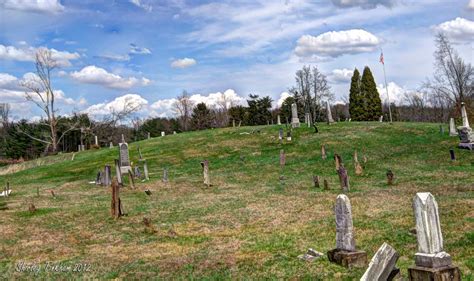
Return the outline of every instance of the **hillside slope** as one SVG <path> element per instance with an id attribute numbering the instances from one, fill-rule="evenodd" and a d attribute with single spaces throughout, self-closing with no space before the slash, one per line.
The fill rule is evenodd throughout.
<path id="1" fill-rule="evenodd" d="M 335 222 L 332 208 L 340 189 L 333 158 L 334 153 L 340 154 L 349 173 L 351 190 L 348 194 L 351 201 L 358 248 L 367 251 L 369 260 L 383 242 L 388 242 L 401 254 L 398 264 L 405 277 L 407 267 L 413 264 L 417 238 L 409 232 L 414 226 L 412 199 L 416 192 L 430 191 L 438 201 L 446 250 L 460 268 L 466 280 L 474 280 L 474 152 L 455 149 L 457 160 L 453 162 L 449 160 L 449 148 L 457 146 L 457 138 L 441 135 L 437 124 L 354 122 L 319 126 L 320 133 L 314 134 L 312 128 L 295 129 L 292 143 L 278 144 L 278 126 L 228 128 L 172 135 L 129 144 L 131 160 L 137 164 L 139 145 L 150 170 L 150 181 L 137 183 L 137 189 L 123 188 L 121 195 L 126 216 L 114 221 L 110 216 L 110 189 L 87 183 L 94 180 L 98 170 L 118 157 L 117 147 L 76 153 L 72 162 L 72 154 L 51 157 L 41 165 L 6 174 L 7 167 L 0 170 L 0 184 L 9 181 L 14 192 L 6 199 L 9 209 L 0 212 L 0 277 L 32 277 L 34 273 L 16 272 L 16 266 L 19 261 L 44 263 L 48 261 L 71 265 L 82 263 L 90 264 L 90 271 L 79 273 L 70 272 L 56 273 L 42 270 L 35 276 L 61 278 L 93 277 L 98 278 L 150 278 L 158 276 L 165 278 L 273 278 L 358 279 L 366 269 L 349 270 L 330 263 L 326 257 L 309 264 L 296 258 L 310 247 L 324 253 L 335 247 Z M 204 188 L 200 163 L 204 159 L 209 159 L 212 188 Z M 318 175 L 329 182 L 331 190 L 314 189 L 312 175 Z M 358 152 L 359 160 L 364 167 L 364 175 L 355 176 L 353 160 L 354 149 Z M 395 185 L 387 186 L 385 172 L 390 169 L 395 173 Z M 279 155 L 281 148 L 286 152 L 286 166 L 280 170 Z M 160 182 L 165 166 L 169 171 L 169 183 Z M 321 144 L 326 146 L 327 160 L 321 159 Z M 28 212 L 28 204 L 33 202 L 38 210 L 33 213 Z M 143 217 L 151 219 L 152 227 L 144 227 Z M 150 197 L 144 193 L 145 188 L 153 191 Z M 54 190 L 56 198 L 51 197 L 50 190 Z M 39 187 L 40 197 L 35 196 Z"/>

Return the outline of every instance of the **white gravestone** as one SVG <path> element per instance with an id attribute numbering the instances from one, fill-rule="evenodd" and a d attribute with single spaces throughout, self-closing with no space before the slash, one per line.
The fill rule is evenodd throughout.
<path id="1" fill-rule="evenodd" d="M 297 104 L 295 103 L 294 102 L 291 106 L 292 114 L 292 119 L 291 124 L 293 128 L 299 127 L 300 126 L 300 122 L 298 116 L 297 108 Z"/>
<path id="2" fill-rule="evenodd" d="M 128 144 L 124 142 L 125 143 L 120 143 L 118 147 L 119 147 L 119 161 L 120 169 L 122 174 L 127 173 L 130 171 L 132 171 L 130 163 L 129 153 Z"/>
<path id="3" fill-rule="evenodd" d="M 330 106 L 329 101 L 327 101 L 327 122 L 330 123 L 334 123 L 334 119 L 333 119 Z"/>
<path id="4" fill-rule="evenodd" d="M 349 251 L 355 251 L 356 247 L 355 244 L 352 216 L 351 206 L 349 198 L 345 194 L 341 194 L 337 196 L 335 208 L 336 224 L 336 249 L 344 250 Z"/>
<path id="5" fill-rule="evenodd" d="M 392 271 L 398 271 L 395 266 L 398 259 L 399 255 L 389 244 L 384 243 L 378 250 L 370 262 L 368 268 L 360 280 L 363 281 L 384 281 L 389 280 L 389 276 L 391 275 Z"/>

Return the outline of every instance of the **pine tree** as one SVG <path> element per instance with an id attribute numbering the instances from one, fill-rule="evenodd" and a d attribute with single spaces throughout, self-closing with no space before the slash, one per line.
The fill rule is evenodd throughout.
<path id="1" fill-rule="evenodd" d="M 378 93 L 374 79 L 369 67 L 367 65 L 364 69 L 361 81 L 361 90 L 365 104 L 365 120 L 369 121 L 373 121 L 377 120 L 382 114 L 382 105 L 379 93 Z"/>
<path id="2" fill-rule="evenodd" d="M 360 121 L 364 120 L 365 111 L 365 107 L 364 98 L 361 88 L 360 74 L 357 68 L 354 69 L 353 75 L 351 79 L 351 83 L 349 101 L 349 112 L 352 120 L 356 121 Z"/>
<path id="3" fill-rule="evenodd" d="M 202 102 L 196 105 L 193 110 L 191 120 L 194 129 L 200 130 L 207 129 L 211 127 L 212 116 L 211 111 L 207 108 L 206 104 Z"/>

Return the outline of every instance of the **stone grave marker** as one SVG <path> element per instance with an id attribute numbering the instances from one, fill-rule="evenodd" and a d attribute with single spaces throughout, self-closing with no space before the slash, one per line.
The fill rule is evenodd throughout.
<path id="1" fill-rule="evenodd" d="M 324 184 L 324 190 L 329 190 L 330 189 L 328 181 L 327 181 L 325 178 L 323 182 Z"/>
<path id="2" fill-rule="evenodd" d="M 167 183 L 168 181 L 168 170 L 169 169 L 165 168 L 163 170 L 163 175 L 162 182 Z"/>
<path id="3" fill-rule="evenodd" d="M 95 146 L 99 146 L 98 140 L 98 136 L 96 135 L 94 136 L 95 142 Z"/>
<path id="4" fill-rule="evenodd" d="M 112 217 L 116 219 L 122 216 L 123 216 L 123 210 L 119 194 L 119 185 L 115 177 L 112 181 L 112 186 L 111 184 L 112 190 L 111 209 L 111 213 Z"/>
<path id="5" fill-rule="evenodd" d="M 142 160 L 143 164 L 143 165 L 145 180 L 149 180 L 149 174 L 147 165 L 147 161 L 146 160 Z"/>
<path id="6" fill-rule="evenodd" d="M 281 120 L 280 115 L 277 115 L 277 125 L 281 125 Z"/>
<path id="7" fill-rule="evenodd" d="M 288 130 L 287 133 L 287 141 L 290 142 L 292 141 L 292 137 L 291 130 Z"/>
<path id="8" fill-rule="evenodd" d="M 211 186 L 209 174 L 209 161 L 207 160 L 205 160 L 201 162 L 201 165 L 203 170 L 203 174 L 204 184 L 208 187 L 210 187 Z"/>
<path id="9" fill-rule="evenodd" d="M 321 145 L 321 156 L 324 161 L 326 158 L 327 158 L 325 149 L 325 145 Z"/>
<path id="10" fill-rule="evenodd" d="M 163 130 L 161 133 L 162 138 L 163 137 L 165 136 L 165 132 Z"/>
<path id="11" fill-rule="evenodd" d="M 344 193 L 337 196 L 335 208 L 336 228 L 336 248 L 327 252 L 330 261 L 349 268 L 356 267 L 365 267 L 367 263 L 367 256 L 364 251 L 356 250 L 356 248 L 352 218 L 352 212 L 349 198 Z"/>
<path id="12" fill-rule="evenodd" d="M 327 106 L 327 123 L 330 124 L 334 123 L 334 119 L 333 119 L 330 106 L 329 101 L 326 102 Z"/>
<path id="13" fill-rule="evenodd" d="M 463 103 L 462 101 L 461 106 L 462 126 L 458 127 L 458 132 L 460 140 L 459 147 L 460 148 L 464 148 L 472 150 L 474 149 L 474 133 L 472 129 L 469 125 L 469 122 L 464 101 Z"/>
<path id="14" fill-rule="evenodd" d="M 147 139 L 150 139 L 151 137 L 150 132 L 147 132 Z"/>
<path id="15" fill-rule="evenodd" d="M 456 130 L 454 118 L 450 118 L 449 129 L 449 135 L 452 136 L 458 136 L 458 134 Z"/>
<path id="16" fill-rule="evenodd" d="M 109 186 L 111 183 L 111 166 L 109 165 L 105 165 L 104 170 L 104 184 L 105 186 Z"/>
<path id="17" fill-rule="evenodd" d="M 283 128 L 279 128 L 279 142 L 282 143 L 283 139 Z"/>
<path id="18" fill-rule="evenodd" d="M 282 169 L 285 165 L 285 163 L 286 159 L 284 150 L 282 150 L 284 149 L 280 150 L 280 156 L 279 160 L 280 162 L 280 166 Z"/>
<path id="19" fill-rule="evenodd" d="M 140 177 L 141 179 L 141 172 L 138 166 L 135 166 L 134 169 L 134 177 L 139 179 Z"/>
<path id="20" fill-rule="evenodd" d="M 313 179 L 314 187 L 316 188 L 320 188 L 320 177 L 315 175 L 314 174 Z"/>
<path id="21" fill-rule="evenodd" d="M 306 123 L 308 128 L 312 127 L 311 126 L 311 114 L 309 113 L 305 113 L 305 123 Z"/>
<path id="22" fill-rule="evenodd" d="M 390 168 L 389 171 L 388 169 L 386 173 L 387 181 L 387 185 L 393 185 L 394 178 L 394 174 Z"/>
<path id="23" fill-rule="evenodd" d="M 124 142 L 123 143 L 119 143 L 119 162 L 122 175 L 123 174 L 127 173 L 130 171 L 131 173 L 131 166 L 130 162 L 128 144 Z"/>
<path id="24" fill-rule="evenodd" d="M 343 165 L 340 165 L 338 172 L 340 183 L 341 188 L 343 192 L 347 192 L 350 190 L 349 183 L 349 177 L 346 170 Z"/>
<path id="25" fill-rule="evenodd" d="M 293 129 L 294 128 L 300 127 L 300 122 L 298 116 L 297 105 L 298 104 L 294 103 L 291 105 L 292 115 L 292 119 L 291 123 Z"/>
<path id="26" fill-rule="evenodd" d="M 450 151 L 449 149 L 451 161 L 455 161 L 456 160 L 455 155 L 454 149 L 451 148 Z"/>
<path id="27" fill-rule="evenodd" d="M 110 142 L 109 144 L 109 148 L 112 149 L 114 147 L 113 142 Z"/>
<path id="28" fill-rule="evenodd" d="M 440 223 L 437 203 L 433 195 L 428 192 L 421 192 L 416 194 L 413 203 L 416 226 L 416 231 L 418 247 L 418 251 L 415 255 L 415 266 L 408 267 L 409 280 L 450 280 L 457 281 L 461 280 L 459 268 L 452 264 L 451 256 L 443 250 L 443 240 Z"/>
<path id="29" fill-rule="evenodd" d="M 116 176 L 117 181 L 120 186 L 123 186 L 122 175 L 120 165 L 120 161 L 117 159 L 114 160 L 115 164 L 115 168 Z"/>
<path id="30" fill-rule="evenodd" d="M 388 244 L 384 242 L 382 246 L 378 250 L 371 260 L 369 264 L 368 268 L 360 280 L 363 281 L 382 281 L 393 280 L 394 277 L 399 274 L 400 270 L 396 267 L 396 263 L 399 257 L 399 255 L 394 248 L 393 248 Z"/>

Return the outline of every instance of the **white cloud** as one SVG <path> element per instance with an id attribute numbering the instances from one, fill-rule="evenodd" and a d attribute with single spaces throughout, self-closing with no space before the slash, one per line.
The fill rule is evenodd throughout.
<path id="1" fill-rule="evenodd" d="M 130 56 L 128 54 L 122 55 L 115 55 L 109 54 L 105 54 L 103 55 L 99 55 L 95 57 L 101 58 L 107 60 L 113 61 L 117 61 L 121 62 L 128 61 L 130 60 Z"/>
<path id="2" fill-rule="evenodd" d="M 379 93 L 381 99 L 384 103 L 388 101 L 387 96 L 387 90 L 388 88 L 389 99 L 391 103 L 394 103 L 400 105 L 400 104 L 404 104 L 406 101 L 406 97 L 411 95 L 415 95 L 420 96 L 423 94 L 415 90 L 409 89 L 408 89 L 399 85 L 392 81 L 387 84 L 387 89 L 386 89 L 384 84 L 381 84 L 377 85 L 377 89 Z"/>
<path id="3" fill-rule="evenodd" d="M 351 29 L 353 30 L 335 31 L 328 32 L 318 35 L 318 36 L 304 35 L 299 38 L 295 50 L 296 55 L 302 58 L 318 58 L 337 57 L 346 54 L 354 54 L 375 51 L 381 41 L 376 36 L 371 33 L 361 29 Z"/>
<path id="4" fill-rule="evenodd" d="M 171 67 L 176 68 L 186 68 L 194 65 L 197 63 L 195 59 L 191 58 L 182 58 L 184 59 L 179 59 L 175 60 L 171 63 Z"/>
<path id="5" fill-rule="evenodd" d="M 61 12 L 65 9 L 63 5 L 61 5 L 60 0 L 3 0 L 1 6 L 7 9 L 35 12 L 46 13 L 56 13 Z"/>
<path id="6" fill-rule="evenodd" d="M 125 78 L 115 74 L 107 72 L 105 69 L 92 65 L 85 67 L 79 71 L 70 72 L 70 76 L 75 80 L 82 83 L 91 84 L 95 84 L 104 86 L 109 88 L 118 89 L 129 89 L 135 86 L 139 85 L 144 86 L 149 85 L 151 81 L 146 78 L 141 78 L 131 77 Z"/>
<path id="7" fill-rule="evenodd" d="M 130 48 L 129 53 L 132 54 L 136 54 L 147 55 L 153 53 L 148 48 L 140 47 L 135 44 L 130 44 Z"/>
<path id="8" fill-rule="evenodd" d="M 291 97 L 289 96 L 293 96 L 287 92 L 282 92 L 280 95 L 280 96 L 277 102 L 277 106 L 280 107 L 282 106 L 282 104 L 286 98 Z"/>
<path id="9" fill-rule="evenodd" d="M 92 115 L 93 117 L 97 117 L 107 115 L 109 115 L 114 112 L 118 112 L 124 110 L 124 108 L 129 106 L 132 107 L 137 108 L 138 111 L 142 109 L 148 105 L 148 101 L 137 94 L 127 94 L 117 97 L 113 101 L 105 103 L 101 103 L 90 106 L 82 112 Z"/>
<path id="10" fill-rule="evenodd" d="M 474 0 L 470 0 L 467 6 L 468 9 L 470 10 L 474 10 Z"/>
<path id="11" fill-rule="evenodd" d="M 339 7 L 346 8 L 358 6 L 364 9 L 371 9 L 375 8 L 379 5 L 385 6 L 387 7 L 391 7 L 398 1 L 394 0 L 332 0 L 333 4 Z"/>
<path id="12" fill-rule="evenodd" d="M 129 2 L 140 8 L 141 8 L 148 12 L 151 12 L 153 8 L 150 4 L 147 4 L 143 3 L 143 0 L 130 0 Z"/>
<path id="13" fill-rule="evenodd" d="M 17 48 L 13 46 L 6 46 L 0 44 L 0 59 L 20 61 L 35 61 L 35 55 L 39 48 L 28 47 L 26 48 Z M 56 62 L 58 66 L 66 66 L 66 67 L 71 65 L 71 60 L 75 60 L 81 57 L 77 52 L 72 53 L 65 51 L 59 51 L 55 49 L 49 49 L 52 57 Z"/>
<path id="14" fill-rule="evenodd" d="M 19 88 L 19 82 L 18 78 L 7 73 L 0 73 L 0 88 L 5 89 L 15 89 Z"/>
<path id="15" fill-rule="evenodd" d="M 153 115 L 159 117 L 165 118 L 166 117 L 171 117 L 175 115 L 175 112 L 173 108 L 174 103 L 178 100 L 174 98 L 170 99 L 165 99 L 159 100 L 153 103 L 150 107 L 154 110 Z"/>
<path id="16" fill-rule="evenodd" d="M 460 41 L 471 42 L 474 40 L 474 22 L 463 18 L 457 17 L 456 19 L 449 21 L 444 22 L 440 24 L 434 28 L 436 31 L 441 32 L 445 34 L 450 38 L 456 41 Z"/>
<path id="17" fill-rule="evenodd" d="M 351 81 L 352 76 L 353 74 L 353 70 L 344 68 L 342 69 L 334 69 L 328 76 L 328 77 L 332 82 L 337 83 L 345 83 Z"/>

